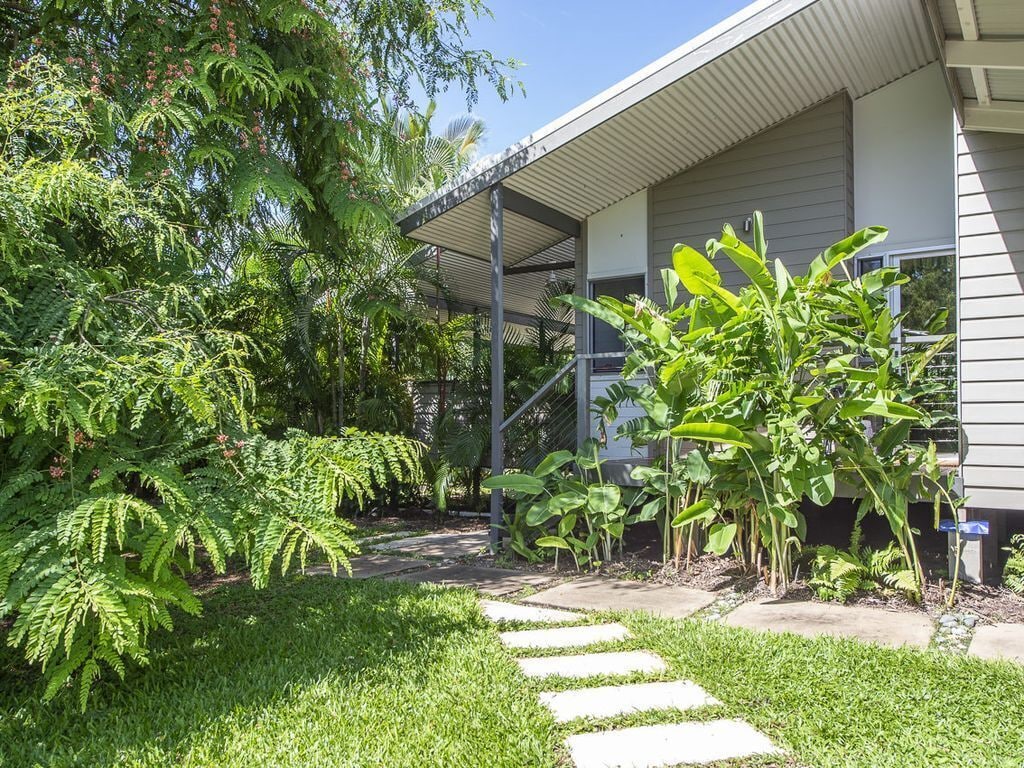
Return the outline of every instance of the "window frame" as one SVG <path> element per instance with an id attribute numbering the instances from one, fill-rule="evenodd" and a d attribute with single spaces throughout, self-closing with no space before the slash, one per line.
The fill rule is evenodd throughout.
<path id="1" fill-rule="evenodd" d="M 634 295 L 647 296 L 647 274 L 642 271 L 622 274 L 596 276 L 587 280 L 587 297 L 594 301 L 598 295 L 614 295 L 616 294 L 599 293 L 597 289 L 603 284 L 631 281 L 638 281 L 640 291 L 629 291 L 623 295 Z M 596 374 L 612 374 L 621 372 L 625 358 L 628 354 L 623 341 L 622 346 L 622 355 L 611 357 L 595 359 L 591 361 L 592 372 Z M 597 324 L 603 322 L 592 316 L 589 319 L 589 347 L 588 352 L 596 352 L 594 346 Z"/>

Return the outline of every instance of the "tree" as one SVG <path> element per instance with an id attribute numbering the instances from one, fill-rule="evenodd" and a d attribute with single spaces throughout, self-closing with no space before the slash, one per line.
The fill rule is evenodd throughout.
<path id="1" fill-rule="evenodd" d="M 345 431 L 331 439 L 290 432 L 276 442 L 262 435 L 254 415 L 253 340 L 233 327 L 223 277 L 240 242 L 282 218 L 339 272 L 362 252 L 354 239 L 369 224 L 389 221 L 371 148 L 382 132 L 381 98 L 404 98 L 410 80 L 421 79 L 429 91 L 453 81 L 473 93 L 480 78 L 506 89 L 505 65 L 460 43 L 467 14 L 483 10 L 475 1 L 443 3 L 356 0 L 345 4 L 294 2 L 75 2 L 42 0 L 2 4 L 6 89 L 0 103 L 0 610 L 14 621 L 8 639 L 44 670 L 50 697 L 77 674 L 82 705 L 103 667 L 123 676 L 127 660 L 145 663 L 149 632 L 172 627 L 173 609 L 195 612 L 201 607 L 185 578 L 200 557 L 222 571 L 233 557 L 244 562 L 256 587 L 317 548 L 338 568 L 353 549 L 341 503 L 363 504 L 392 481 L 417 477 L 420 445 L 405 439 Z"/>

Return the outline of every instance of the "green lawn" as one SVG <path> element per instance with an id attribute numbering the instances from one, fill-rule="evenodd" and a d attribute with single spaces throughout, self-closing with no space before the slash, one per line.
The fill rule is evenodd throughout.
<path id="1" fill-rule="evenodd" d="M 597 727 L 679 720 L 682 715 L 658 713 L 557 729 L 535 700 L 541 684 L 523 681 L 467 592 L 374 581 L 354 582 L 318 577 L 292 581 L 258 594 L 244 586 L 221 587 L 208 603 L 204 619 L 181 619 L 174 634 L 158 637 L 151 667 L 133 673 L 127 684 L 103 684 L 85 716 L 78 713 L 71 696 L 48 707 L 39 704 L 35 678 L 20 670 L 14 652 L 0 651 L 0 765 L 377 766 L 393 767 L 558 766 L 560 740 L 568 733 Z M 667 678 L 687 677 L 700 683 L 724 704 L 695 717 L 737 716 L 749 721 L 791 752 L 790 765 L 883 767 L 940 766 L 1021 766 L 1024 748 L 1024 669 L 921 652 L 883 650 L 850 642 L 760 635 L 730 628 L 633 616 L 619 617 L 632 628 L 635 638 L 614 648 L 643 647 L 659 652 L 673 668 Z M 564 681 L 543 688 L 578 687 L 580 682 Z"/>
<path id="2" fill-rule="evenodd" d="M 150 669 L 135 671 L 125 685 L 101 685 L 88 713 L 80 716 L 70 696 L 51 707 L 41 706 L 31 678 L 10 670 L 16 658 L 10 651 L 0 651 L 0 761 L 1 765 L 190 766 L 536 766 L 553 765 L 555 739 L 543 708 L 522 687 L 513 662 L 505 655 L 470 593 L 376 581 L 355 582 L 310 576 L 257 593 L 245 586 L 222 587 L 208 602 L 204 619 L 179 619 L 175 633 L 158 637 Z"/>

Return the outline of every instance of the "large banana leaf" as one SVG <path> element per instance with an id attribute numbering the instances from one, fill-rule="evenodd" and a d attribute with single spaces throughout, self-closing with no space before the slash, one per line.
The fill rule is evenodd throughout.
<path id="1" fill-rule="evenodd" d="M 670 430 L 671 436 L 681 439 L 720 443 L 734 445 L 750 449 L 750 444 L 741 430 L 729 424 L 714 422 L 689 422 L 678 425 Z"/>

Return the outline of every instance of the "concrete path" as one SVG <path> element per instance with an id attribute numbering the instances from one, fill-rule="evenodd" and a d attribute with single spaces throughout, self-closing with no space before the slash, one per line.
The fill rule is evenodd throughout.
<path id="1" fill-rule="evenodd" d="M 350 561 L 352 568 L 352 578 L 360 579 L 390 575 L 424 568 L 429 564 L 425 561 L 408 558 L 375 554 L 361 556 L 354 558 Z M 307 569 L 305 573 L 313 575 L 331 575 L 332 571 L 328 565 L 317 565 Z M 338 576 L 344 577 L 348 575 L 343 568 L 338 568 Z"/>
<path id="2" fill-rule="evenodd" d="M 631 651 L 557 656 L 521 658 L 516 660 L 526 677 L 540 678 L 556 676 L 571 678 L 585 678 L 605 675 L 612 676 L 626 676 L 637 672 L 650 673 L 663 671 L 667 668 L 663 660 L 657 655 L 648 651 Z"/>
<path id="3" fill-rule="evenodd" d="M 927 648 L 934 630 L 933 622 L 925 615 L 827 603 L 766 600 L 741 605 L 725 617 L 724 622 L 728 625 L 763 631 L 789 632 L 808 637 L 825 635 L 850 638 L 891 647 L 909 646 Z"/>
<path id="4" fill-rule="evenodd" d="M 599 610 L 622 611 L 637 610 L 670 617 L 685 617 L 711 604 L 717 598 L 715 593 L 675 586 L 657 585 L 599 577 L 587 577 L 555 586 L 525 599 L 526 603 L 581 610 Z"/>
<path id="5" fill-rule="evenodd" d="M 487 548 L 489 541 L 489 534 L 487 530 L 465 532 L 430 534 L 380 543 L 370 547 L 375 551 L 398 551 L 423 557 L 446 558 L 457 558 L 477 555 Z"/>
<path id="6" fill-rule="evenodd" d="M 539 588 L 550 582 L 551 576 L 514 570 L 467 565 L 433 566 L 417 571 L 398 574 L 394 578 L 413 583 L 436 583 L 444 586 L 467 587 L 495 596 L 503 596 L 517 592 L 527 587 Z"/>
<path id="7" fill-rule="evenodd" d="M 700 686 L 688 681 L 676 681 L 614 686 L 605 686 L 540 694 L 541 701 L 551 710 L 557 722 L 565 722 L 584 717 L 603 718 L 640 712 L 671 709 L 687 710 L 719 705 L 718 701 L 706 693 Z"/>
<path id="8" fill-rule="evenodd" d="M 604 642 L 619 641 L 630 637 L 627 628 L 617 623 L 608 624 L 505 632 L 500 635 L 501 642 L 508 648 L 530 648 L 539 649 L 580 647 Z"/>
<path id="9" fill-rule="evenodd" d="M 981 626 L 977 628 L 968 651 L 969 654 L 983 659 L 996 660 L 1006 660 L 1020 663 L 1024 663 L 1024 625 L 1016 624 L 996 624 Z"/>
<path id="10" fill-rule="evenodd" d="M 651 768 L 684 764 L 697 764 L 748 757 L 760 754 L 777 754 L 777 750 L 766 737 L 742 721 L 732 720 L 710 721 L 648 726 L 576 735 L 568 738 L 567 743 L 576 768 Z"/>
<path id="11" fill-rule="evenodd" d="M 391 539 L 406 538 L 416 535 L 416 531 L 408 530 L 397 531 L 381 533 L 355 539 L 356 543 L 361 546 L 366 546 Z"/>
<path id="12" fill-rule="evenodd" d="M 485 617 L 494 622 L 507 622 L 514 621 L 528 623 L 557 623 L 577 621 L 585 618 L 585 614 L 561 610 L 541 608 L 514 603 L 489 600 L 481 600 L 480 604 Z"/>

